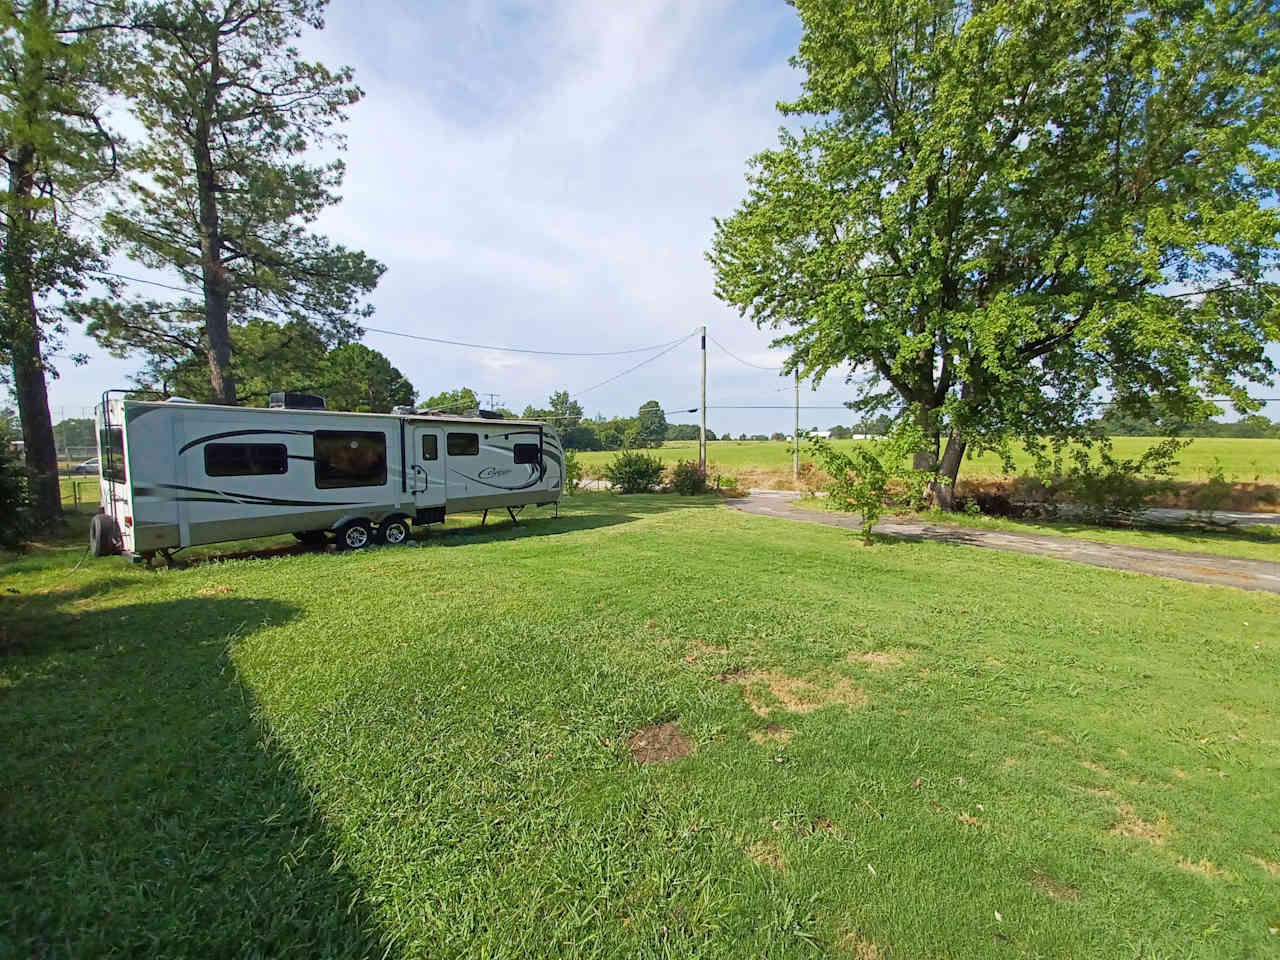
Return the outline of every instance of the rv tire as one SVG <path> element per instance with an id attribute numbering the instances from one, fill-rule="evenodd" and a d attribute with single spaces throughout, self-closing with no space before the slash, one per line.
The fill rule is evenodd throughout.
<path id="1" fill-rule="evenodd" d="M 373 526 L 370 521 L 361 519 L 348 521 L 337 528 L 336 534 L 338 550 L 357 550 L 362 549 L 372 544 L 374 540 Z"/>
<path id="2" fill-rule="evenodd" d="M 121 548 L 114 519 L 105 513 L 98 513 L 93 516 L 90 527 L 89 536 L 89 547 L 91 555 L 97 557 L 115 555 L 121 553 Z"/>
<path id="3" fill-rule="evenodd" d="M 385 518 L 379 525 L 377 532 L 377 542 L 391 546 L 405 545 L 410 538 L 409 519 L 404 516 L 396 515 Z"/>

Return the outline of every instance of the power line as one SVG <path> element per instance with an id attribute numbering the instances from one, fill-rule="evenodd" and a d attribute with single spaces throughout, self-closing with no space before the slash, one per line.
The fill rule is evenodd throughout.
<path id="1" fill-rule="evenodd" d="M 614 381 L 628 374 L 641 367 L 662 357 L 693 337 L 697 330 L 678 340 L 673 342 L 660 352 L 608 378 L 574 393 L 572 396 L 577 397 Z"/>
<path id="2" fill-rule="evenodd" d="M 712 336 L 708 334 L 709 339 L 726 354 L 736 361 L 745 366 L 776 373 L 781 374 L 783 371 L 781 367 L 767 367 L 747 361 L 736 355 Z"/>
<path id="3" fill-rule="evenodd" d="M 364 326 L 364 331 L 434 343 L 493 351 L 548 356 L 577 357 L 605 357 L 641 353 L 668 347 L 673 347 L 685 341 L 688 337 L 650 346 L 614 351 L 580 352 L 543 350 L 473 343 Z"/>
<path id="4" fill-rule="evenodd" d="M 367 326 L 362 326 L 363 331 L 446 345 L 501 352 L 548 356 L 579 357 L 587 358 L 629 355 L 649 352 L 678 344 L 684 341 L 687 337 L 648 346 L 612 351 L 557 351 L 484 344 L 455 340 Z M 196 294 L 200 291 L 165 283 L 106 271 L 95 271 L 100 275 L 158 287 L 188 294 Z"/>

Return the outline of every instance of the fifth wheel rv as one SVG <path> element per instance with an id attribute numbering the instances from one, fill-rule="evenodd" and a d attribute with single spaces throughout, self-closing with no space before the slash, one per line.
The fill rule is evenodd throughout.
<path id="1" fill-rule="evenodd" d="M 101 510 L 91 524 L 90 547 L 95 555 L 117 554 L 148 562 L 155 554 L 203 544 L 291 533 L 304 542 L 320 543 L 332 536 L 340 549 L 359 549 L 375 543 L 400 544 L 409 539 L 411 524 L 442 523 L 448 513 L 506 508 L 558 504 L 564 487 L 564 455 L 557 433 L 542 422 L 410 413 L 397 415 L 338 412 L 321 409 L 229 407 L 170 401 L 150 402 L 113 397 L 109 391 L 95 410 L 100 460 Z"/>

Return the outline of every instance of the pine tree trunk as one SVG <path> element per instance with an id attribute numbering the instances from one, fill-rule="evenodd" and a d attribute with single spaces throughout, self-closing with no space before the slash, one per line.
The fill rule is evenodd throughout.
<path id="1" fill-rule="evenodd" d="M 41 337 L 32 275 L 34 252 L 32 247 L 30 201 L 34 183 L 34 150 L 21 147 L 10 160 L 10 177 L 7 216 L 9 221 L 4 254 L 5 313 L 9 336 L 13 382 L 23 434 L 25 463 L 30 477 L 30 499 L 39 524 L 44 527 L 57 520 L 61 513 L 61 493 L 55 440 L 48 401 L 44 362 L 41 350 Z"/>
<path id="2" fill-rule="evenodd" d="M 215 49 L 210 68 L 204 114 L 197 123 L 194 140 L 202 272 L 205 306 L 205 327 L 210 378 L 214 402 L 233 406 L 237 401 L 236 385 L 231 368 L 231 347 L 229 331 L 229 290 L 228 275 L 222 260 L 222 242 L 216 180 L 211 149 L 209 120 L 215 107 L 219 60 Z"/>

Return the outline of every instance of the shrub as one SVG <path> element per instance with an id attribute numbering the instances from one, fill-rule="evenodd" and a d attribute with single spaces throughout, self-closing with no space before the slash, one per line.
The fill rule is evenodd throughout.
<path id="1" fill-rule="evenodd" d="M 33 515 L 29 505 L 28 477 L 21 459 L 4 440 L 0 439 L 0 546 L 12 549 L 18 548 L 33 529 Z"/>
<path id="2" fill-rule="evenodd" d="M 562 452 L 564 456 L 564 483 L 563 488 L 565 495 L 571 495 L 575 492 L 582 477 L 582 466 L 573 451 L 566 449 Z"/>
<path id="3" fill-rule="evenodd" d="M 809 443 L 813 453 L 831 479 L 827 486 L 831 504 L 837 508 L 858 513 L 861 520 L 864 543 L 871 543 L 871 531 L 890 503 L 913 504 L 920 500 L 923 491 L 933 477 L 931 473 L 915 470 L 905 465 L 920 439 L 914 428 L 903 426 L 883 439 L 855 445 L 847 454 L 820 438 L 811 436 Z"/>
<path id="4" fill-rule="evenodd" d="M 615 490 L 622 493 L 642 493 L 649 492 L 661 482 L 664 469 L 662 461 L 657 458 L 631 450 L 623 450 L 606 466 L 605 475 Z"/>
<path id="5" fill-rule="evenodd" d="M 1058 465 L 1047 481 L 1054 500 L 1075 503 L 1087 521 L 1106 524 L 1131 523 L 1155 496 L 1172 492 L 1177 488 L 1171 477 L 1179 454 L 1191 441 L 1168 438 L 1152 446 L 1136 459 L 1118 459 L 1111 455 L 1110 440 L 1100 440 L 1096 462 L 1088 448 L 1076 448 L 1071 451 L 1072 464 L 1064 470 Z"/>
<path id="6" fill-rule="evenodd" d="M 1215 512 L 1224 509 L 1231 501 L 1233 494 L 1233 484 L 1226 479 L 1224 470 L 1219 460 L 1214 457 L 1214 468 L 1209 474 L 1208 481 L 1205 486 L 1195 491 L 1191 497 L 1191 504 L 1201 521 L 1210 521 Z"/>
<path id="7" fill-rule="evenodd" d="M 670 487 L 676 493 L 682 495 L 695 495 L 707 492 L 707 475 L 698 462 L 682 460 L 673 467 L 671 473 Z"/>

